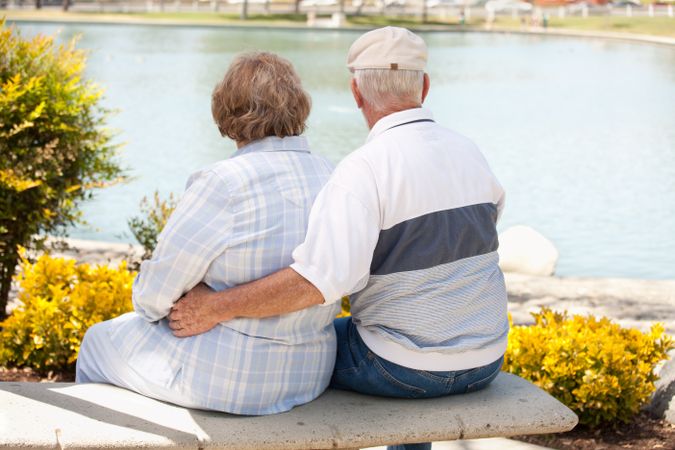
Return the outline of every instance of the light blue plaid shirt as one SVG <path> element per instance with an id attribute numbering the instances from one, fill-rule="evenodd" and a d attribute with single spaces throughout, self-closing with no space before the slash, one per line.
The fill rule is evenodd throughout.
<path id="1" fill-rule="evenodd" d="M 249 415 L 278 413 L 316 398 L 328 385 L 335 361 L 335 336 L 332 322 L 339 309 L 339 304 L 323 305 L 281 316 L 262 319 L 236 319 L 222 324 L 202 335 L 182 339 L 173 337 L 165 319 L 174 301 L 201 281 L 216 290 L 223 290 L 267 275 L 290 265 L 292 250 L 304 240 L 310 209 L 315 197 L 328 178 L 332 167 L 325 159 L 312 155 L 304 137 L 269 137 L 241 148 L 232 158 L 219 162 L 196 173 L 190 178 L 185 192 L 160 237 L 152 258 L 143 263 L 133 288 L 133 303 L 138 316 L 131 320 L 119 320 L 111 326 L 112 342 L 132 368 L 154 382 L 178 392 L 195 404 L 204 408 Z"/>

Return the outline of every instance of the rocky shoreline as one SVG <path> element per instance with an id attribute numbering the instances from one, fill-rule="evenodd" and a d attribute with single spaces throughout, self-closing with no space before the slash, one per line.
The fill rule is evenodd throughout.
<path id="1" fill-rule="evenodd" d="M 506 272 L 505 276 L 509 298 L 509 308 L 515 324 L 532 322 L 529 313 L 536 311 L 545 306 L 557 310 L 565 310 L 573 314 L 606 316 L 627 327 L 634 327 L 646 332 L 655 321 L 663 323 L 668 333 L 675 336 L 675 280 L 655 280 L 542 276 L 537 276 Z"/>
<path id="2" fill-rule="evenodd" d="M 635 327 L 646 332 L 654 322 L 662 322 L 669 334 L 675 335 L 675 280 L 654 280 L 547 276 L 513 272 L 506 269 L 505 276 L 509 299 L 509 310 L 515 324 L 532 324 L 531 312 L 536 312 L 543 306 L 558 310 L 565 310 L 573 314 L 590 314 L 612 318 L 623 326 Z M 84 263 L 95 264 L 117 264 L 121 261 L 139 261 L 143 251 L 142 246 L 130 244 L 84 240 L 68 238 L 59 240 L 67 247 L 50 252 L 55 256 L 71 258 Z"/>

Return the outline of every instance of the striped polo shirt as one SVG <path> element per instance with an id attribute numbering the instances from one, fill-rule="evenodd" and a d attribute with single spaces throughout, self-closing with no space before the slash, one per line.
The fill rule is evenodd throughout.
<path id="1" fill-rule="evenodd" d="M 475 144 L 465 137 L 434 122 L 430 112 L 421 107 L 388 115 L 377 122 L 370 132 L 365 145 L 353 152 L 340 163 L 318 196 L 311 210 L 306 240 L 293 252 L 294 264 L 290 266 L 319 289 L 327 303 L 338 301 L 344 295 L 351 295 L 352 316 L 360 335 L 371 351 L 392 362 L 415 369 L 438 371 L 469 369 L 493 362 L 504 353 L 508 334 L 507 297 L 504 279 L 498 265 L 496 223 L 504 204 L 504 191 Z"/>

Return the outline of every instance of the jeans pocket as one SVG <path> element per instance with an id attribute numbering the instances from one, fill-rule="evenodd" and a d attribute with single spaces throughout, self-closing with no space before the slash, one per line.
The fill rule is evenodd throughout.
<path id="1" fill-rule="evenodd" d="M 357 390 L 358 386 L 354 386 L 354 380 L 358 379 L 358 369 L 355 367 L 346 367 L 348 368 L 337 369 L 333 371 L 330 382 L 330 387 L 338 389 L 347 390 Z"/>
<path id="2" fill-rule="evenodd" d="M 499 364 L 489 375 L 472 382 L 468 384 L 465 392 L 468 393 L 478 391 L 486 387 L 494 380 L 501 370 L 501 364 Z"/>
<path id="3" fill-rule="evenodd" d="M 391 373 L 390 371 L 386 369 L 378 357 L 369 351 L 368 358 L 372 363 L 379 375 L 387 381 L 393 387 L 395 392 L 392 396 L 409 397 L 420 397 L 426 395 L 426 390 L 416 386 L 411 385 L 402 381 Z"/>
<path id="4" fill-rule="evenodd" d="M 338 374 L 346 376 L 350 375 L 354 375 L 358 372 L 358 368 L 356 367 L 345 367 L 347 368 L 336 369 L 334 370 L 334 374 Z"/>
<path id="5" fill-rule="evenodd" d="M 417 373 L 421 377 L 427 380 L 436 384 L 448 385 L 452 385 L 454 381 L 455 377 L 455 371 L 439 372 L 435 373 L 430 371 L 418 370 Z"/>

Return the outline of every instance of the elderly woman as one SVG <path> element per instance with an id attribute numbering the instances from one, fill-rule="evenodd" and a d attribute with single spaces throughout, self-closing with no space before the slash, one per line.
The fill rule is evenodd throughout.
<path id="1" fill-rule="evenodd" d="M 215 290 L 223 290 L 264 276 L 289 265 L 293 249 L 304 240 L 310 208 L 316 195 L 329 176 L 332 167 L 325 160 L 310 153 L 306 139 L 301 137 L 310 108 L 310 100 L 291 64 L 278 56 L 267 53 L 249 53 L 237 57 L 213 92 L 212 113 L 221 134 L 235 140 L 238 150 L 231 158 L 218 162 L 191 175 L 184 194 L 162 233 L 151 259 L 143 263 L 133 288 L 134 312 L 94 326 L 87 333 L 81 347 L 77 367 L 77 381 L 112 383 L 151 397 L 188 407 L 251 415 L 278 413 L 316 398 L 328 386 L 335 359 L 335 334 L 332 321 L 339 307 L 334 305 L 315 307 L 281 316 L 262 319 L 236 319 L 219 325 L 207 333 L 188 338 L 175 338 L 166 318 L 175 302 L 186 292 L 201 283 Z"/>

